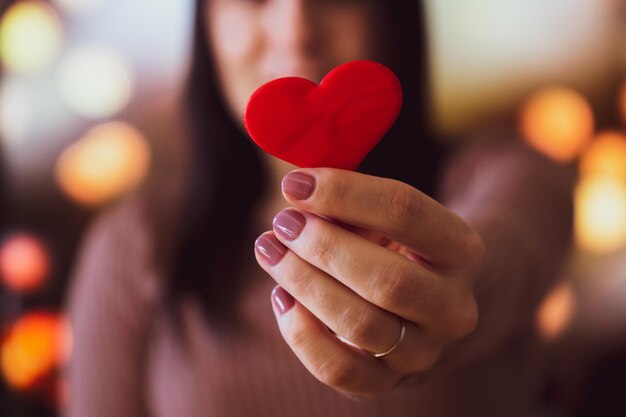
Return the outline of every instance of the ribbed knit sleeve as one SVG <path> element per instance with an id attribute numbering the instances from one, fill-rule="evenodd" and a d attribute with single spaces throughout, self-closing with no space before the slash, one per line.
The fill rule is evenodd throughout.
<path id="1" fill-rule="evenodd" d="M 570 246 L 573 212 L 572 192 L 575 178 L 574 172 L 557 164 L 529 149 L 516 140 L 473 145 L 458 154 L 452 160 L 446 173 L 442 198 L 445 204 L 475 228 L 485 242 L 486 256 L 482 270 L 475 281 L 474 288 L 480 312 L 479 328 L 466 342 L 459 345 L 455 355 L 474 360 L 476 355 L 489 355 L 517 338 L 528 339 L 533 330 L 535 312 L 545 293 L 556 280 Z"/>
<path id="2" fill-rule="evenodd" d="M 140 204 L 136 201 L 124 203 L 100 216 L 92 225 L 86 234 L 73 276 L 68 308 L 74 343 L 67 374 L 70 388 L 68 408 L 65 412 L 66 417 L 141 417 L 146 415 L 143 383 L 145 372 L 145 356 L 150 320 L 159 298 L 159 282 L 150 264 L 151 244 L 141 216 Z"/>

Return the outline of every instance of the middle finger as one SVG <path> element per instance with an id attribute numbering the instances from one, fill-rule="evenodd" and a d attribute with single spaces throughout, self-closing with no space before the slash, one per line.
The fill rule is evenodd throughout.
<path id="1" fill-rule="evenodd" d="M 283 247 L 272 232 L 262 235 L 257 241 L 255 253 L 260 264 L 274 279 L 282 287 L 318 319 L 353 346 L 369 352 L 385 352 L 398 341 L 402 323 L 397 316 L 374 305 L 363 299 L 332 277 L 308 263 L 293 252 Z M 425 370 L 431 366 L 439 355 L 440 341 L 424 333 L 420 327 L 415 324 L 405 320 L 406 333 L 404 339 L 392 353 L 384 358 L 389 368 L 400 376 Z M 268 252 L 284 252 L 279 257 L 272 255 L 268 256 Z"/>
<path id="2" fill-rule="evenodd" d="M 384 351 L 394 344 L 399 330 L 398 318 L 392 314 L 364 300 L 344 285 L 308 263 L 291 251 L 287 251 L 277 264 L 273 265 L 263 258 L 263 251 L 270 245 L 274 246 L 281 245 L 272 234 L 268 233 L 261 236 L 257 242 L 257 258 L 262 258 L 260 264 L 274 279 L 283 288 L 337 334 L 349 340 L 366 351 L 375 352 Z"/>
<path id="3" fill-rule="evenodd" d="M 440 320 L 445 318 L 446 297 L 444 284 L 437 274 L 400 254 L 371 242 L 311 213 L 288 209 L 279 213 L 274 219 L 274 230 L 279 240 L 300 257 L 337 280 L 369 302 L 381 308 L 422 326 L 425 330 L 437 328 Z"/>

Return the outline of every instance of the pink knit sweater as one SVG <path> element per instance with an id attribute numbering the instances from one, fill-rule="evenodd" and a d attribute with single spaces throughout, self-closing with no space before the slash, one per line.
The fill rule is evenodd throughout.
<path id="1" fill-rule="evenodd" d="M 283 340 L 276 325 L 269 297 L 274 281 L 253 264 L 253 253 L 250 247 L 250 282 L 238 305 L 246 326 L 229 335 L 218 335 L 205 325 L 197 302 L 191 298 L 180 304 L 181 320 L 178 325 L 166 314 L 163 303 L 162 274 L 153 263 L 154 240 L 145 224 L 145 204 L 133 199 L 101 215 L 87 234 L 75 272 L 69 310 L 74 336 L 74 348 L 68 372 L 70 390 L 67 417 L 238 417 L 423 416 L 528 416 L 536 405 L 541 386 L 541 351 L 533 336 L 532 319 L 535 307 L 554 278 L 568 245 L 571 216 L 571 177 L 562 169 L 516 145 L 483 146 L 464 152 L 447 166 L 441 200 L 475 226 L 487 244 L 487 261 L 475 289 L 482 317 L 477 331 L 449 351 L 441 370 L 377 399 L 355 400 L 338 393 L 316 380 L 302 365 Z"/>

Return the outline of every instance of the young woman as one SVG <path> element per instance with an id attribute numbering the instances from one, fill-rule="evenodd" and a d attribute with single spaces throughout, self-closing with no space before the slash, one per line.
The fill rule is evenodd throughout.
<path id="1" fill-rule="evenodd" d="M 403 0 L 207 0 L 198 2 L 192 63 L 187 92 L 189 168 L 178 180 L 158 184 L 100 217 L 89 232 L 77 267 L 70 305 L 75 344 L 69 371 L 70 393 L 68 416 L 410 416 L 520 416 L 529 414 L 538 386 L 532 330 L 534 308 L 554 278 L 568 243 L 571 216 L 569 175 L 503 135 L 457 154 L 445 163 L 428 130 L 425 39 L 421 3 Z M 398 122 L 356 173 L 326 168 L 297 169 L 260 152 L 246 136 L 240 119 L 249 95 L 263 83 L 281 76 L 298 75 L 318 82 L 333 67 L 360 58 L 386 63 L 400 78 L 406 99 Z"/>

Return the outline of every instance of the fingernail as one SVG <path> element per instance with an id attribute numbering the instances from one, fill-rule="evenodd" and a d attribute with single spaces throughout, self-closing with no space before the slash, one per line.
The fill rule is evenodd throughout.
<path id="1" fill-rule="evenodd" d="M 295 303 L 294 298 L 286 291 L 280 286 L 276 286 L 272 291 L 271 297 L 274 304 L 281 316 L 291 309 Z"/>
<path id="2" fill-rule="evenodd" d="M 300 213 L 294 210 L 284 210 L 277 214 L 273 221 L 274 231 L 289 241 L 295 240 L 301 233 L 306 223 L 305 217 Z"/>
<path id="3" fill-rule="evenodd" d="M 282 189 L 285 194 L 297 200 L 305 200 L 309 198 L 313 192 L 315 187 L 315 178 L 307 174 L 299 172 L 291 172 L 285 176 L 282 182 Z"/>
<path id="4" fill-rule="evenodd" d="M 256 241 L 255 244 L 255 249 L 266 261 L 270 266 L 274 266 L 282 259 L 285 254 L 287 250 L 278 240 L 274 235 L 269 233 L 261 235 Z"/>

